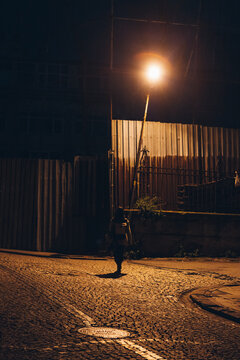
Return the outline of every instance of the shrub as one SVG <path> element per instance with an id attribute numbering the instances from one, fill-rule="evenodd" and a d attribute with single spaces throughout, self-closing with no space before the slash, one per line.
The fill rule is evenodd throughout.
<path id="1" fill-rule="evenodd" d="M 160 209 L 161 209 L 161 201 L 159 197 L 155 196 L 153 197 L 147 196 L 137 200 L 134 207 L 140 210 L 140 215 L 145 218 L 151 217 L 157 215 L 156 211 Z"/>

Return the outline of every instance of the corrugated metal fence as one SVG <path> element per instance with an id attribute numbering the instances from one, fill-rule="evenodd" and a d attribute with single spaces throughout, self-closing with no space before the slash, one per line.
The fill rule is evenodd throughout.
<path id="1" fill-rule="evenodd" d="M 44 251 L 62 248 L 66 248 L 70 245 L 67 241 L 66 236 L 71 228 L 71 204 L 72 182 L 72 165 L 59 160 L 40 160 L 18 159 L 0 159 L 0 246 L 4 248 L 15 248 Z"/>
<path id="2" fill-rule="evenodd" d="M 103 157 L 87 157 L 77 156 L 74 161 L 74 196 L 73 200 L 74 220 L 75 245 L 79 250 L 79 243 L 81 240 L 81 245 L 80 249 L 83 251 L 96 251 L 97 247 L 101 247 L 101 242 L 103 241 L 105 232 L 108 227 L 109 215 L 108 164 L 107 158 Z"/>
<path id="3" fill-rule="evenodd" d="M 154 122 L 146 122 L 142 145 L 144 149 L 138 173 L 137 186 L 137 197 L 142 197 L 146 195 L 153 196 L 160 196 L 163 208 L 173 210 L 178 208 L 178 186 L 189 184 L 205 184 L 229 177 L 233 179 L 234 175 L 234 171 L 240 169 L 240 131 L 237 129 L 232 129 L 186 124 L 174 124 Z M 113 120 L 112 125 L 112 145 L 115 156 L 115 200 L 117 205 L 119 204 L 125 207 L 129 207 L 129 200 L 132 184 L 132 180 L 134 165 L 142 121 L 118 120 Z"/>
<path id="4" fill-rule="evenodd" d="M 106 179 L 106 170 L 107 163 L 106 159 L 76 157 L 73 163 L 60 160 L 0 159 L 0 247 L 5 248 L 47 251 L 86 251 L 95 247 L 97 238 L 105 225 L 104 220 L 108 215 L 108 200 L 106 193 L 108 189 Z M 102 190 L 105 185 L 106 191 Z"/>

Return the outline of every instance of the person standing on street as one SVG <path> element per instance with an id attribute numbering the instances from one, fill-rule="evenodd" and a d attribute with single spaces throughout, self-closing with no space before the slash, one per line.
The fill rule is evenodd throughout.
<path id="1" fill-rule="evenodd" d="M 118 207 L 114 216 L 110 223 L 110 228 L 109 230 L 110 236 L 112 240 L 112 247 L 113 251 L 114 259 L 116 263 L 117 267 L 116 275 L 121 275 L 122 263 L 124 259 L 124 253 L 127 246 L 132 245 L 132 235 L 130 225 L 130 223 L 128 219 L 124 217 L 124 211 L 122 207 Z"/>

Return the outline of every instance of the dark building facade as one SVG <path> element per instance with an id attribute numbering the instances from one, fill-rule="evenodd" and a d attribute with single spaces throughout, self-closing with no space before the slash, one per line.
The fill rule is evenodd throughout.
<path id="1" fill-rule="evenodd" d="M 109 146 L 108 124 L 109 120 L 109 104 L 108 75 L 105 70 L 91 69 L 85 70 L 79 63 L 67 62 L 50 62 L 9 59 L 2 59 L 0 61 L 0 108 L 0 151 L 1 157 L 53 158 L 71 158 L 75 155 L 94 155 L 106 152 Z"/>
<path id="2" fill-rule="evenodd" d="M 109 105 L 109 64 L 103 60 L 107 53 L 105 43 L 109 41 L 104 34 L 105 21 L 97 22 L 91 32 L 92 22 L 86 17 L 90 9 L 84 2 L 72 1 L 68 4 L 64 1 L 33 1 L 24 0 L 20 3 L 14 0 L 10 2 L 2 2 L 0 6 L 0 36 L 1 40 L 0 57 L 0 157 L 9 157 L 71 159 L 76 155 L 93 155 L 106 153 L 110 146 Z M 100 53 L 96 54 L 97 47 L 105 49 Z M 96 15 L 101 7 L 95 7 Z"/>
<path id="3" fill-rule="evenodd" d="M 179 1 L 153 0 L 148 3 L 142 1 L 108 0 L 99 2 L 77 1 L 24 1 L 2 2 L 0 10 L 0 35 L 1 39 L 0 58 L 0 157 L 51 158 L 70 159 L 76 155 L 88 155 L 105 154 L 111 147 L 111 93 L 112 95 L 112 116 L 116 119 L 142 120 L 147 89 L 140 79 L 136 67 L 136 55 L 155 52 L 168 60 L 172 69 L 166 86 L 155 89 L 151 94 L 148 119 L 152 121 L 198 124 L 213 126 L 239 127 L 239 108 L 238 104 L 240 80 L 239 59 L 240 54 L 239 39 L 238 1 L 184 0 L 179 6 Z"/>

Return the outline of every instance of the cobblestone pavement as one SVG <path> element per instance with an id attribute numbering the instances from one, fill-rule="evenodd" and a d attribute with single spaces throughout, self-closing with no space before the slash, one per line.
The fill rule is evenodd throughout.
<path id="1" fill-rule="evenodd" d="M 209 273 L 219 278 L 226 278 L 227 275 L 232 282 L 221 287 L 217 286 L 216 288 L 211 287 L 201 288 L 194 291 L 189 294 L 190 299 L 204 309 L 218 315 L 236 322 L 240 324 L 240 258 L 229 259 L 223 258 L 166 258 L 168 259 L 160 258 L 145 258 L 137 261 L 138 264 L 165 269 L 163 268 L 179 270 L 192 272 Z"/>
<path id="2" fill-rule="evenodd" d="M 208 360 L 240 360 L 240 325 L 231 321 L 222 319 L 204 311 L 188 300 L 187 294 L 195 289 L 218 287 L 231 284 L 234 279 L 229 275 L 180 269 L 160 267 L 132 262 L 124 262 L 123 270 L 124 276 L 115 279 L 111 274 L 115 271 L 115 264 L 111 258 L 57 258 L 35 257 L 4 253 L 0 253 L 0 315 L 1 337 L 1 360 L 56 359 L 117 359 Z M 106 327 L 129 331 L 130 335 L 125 338 L 102 338 L 82 334 L 77 330 L 84 328 Z"/>

